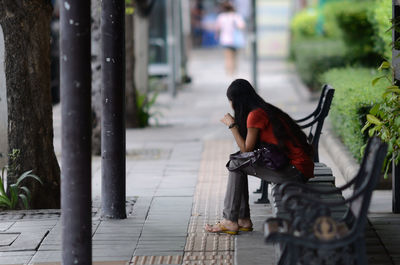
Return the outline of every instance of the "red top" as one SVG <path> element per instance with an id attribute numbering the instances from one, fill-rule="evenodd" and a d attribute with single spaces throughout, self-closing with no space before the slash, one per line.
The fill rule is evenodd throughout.
<path id="1" fill-rule="evenodd" d="M 256 128 L 260 129 L 260 140 L 267 143 L 278 144 L 278 142 L 273 132 L 273 129 L 266 113 L 263 109 L 259 108 L 250 112 L 247 119 L 247 128 Z M 286 145 L 289 151 L 288 156 L 291 164 L 295 166 L 305 177 L 310 178 L 314 177 L 314 164 L 312 158 L 307 155 L 303 149 L 294 145 L 292 141 L 287 141 Z"/>

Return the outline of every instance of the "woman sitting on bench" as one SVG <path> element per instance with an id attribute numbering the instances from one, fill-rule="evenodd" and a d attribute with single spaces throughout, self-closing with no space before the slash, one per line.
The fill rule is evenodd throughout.
<path id="1" fill-rule="evenodd" d="M 244 160 L 232 159 L 228 162 L 229 178 L 224 203 L 223 220 L 215 225 L 206 225 L 204 230 L 214 233 L 221 232 L 231 234 L 236 234 L 240 231 L 253 231 L 250 217 L 248 185 L 247 175 L 252 175 L 273 183 L 281 183 L 287 181 L 297 181 L 304 182 L 313 177 L 314 166 L 313 159 L 313 147 L 308 144 L 306 136 L 290 116 L 278 108 L 264 101 L 256 92 L 249 82 L 243 79 L 236 79 L 229 87 L 227 91 L 227 97 L 234 111 L 234 117 L 228 113 L 221 120 L 231 131 L 239 148 L 241 153 L 253 151 L 258 148 L 263 147 L 263 143 L 272 144 L 278 149 L 279 154 L 284 154 L 288 159 L 288 163 L 280 169 L 272 169 L 259 164 L 241 165 Z"/>

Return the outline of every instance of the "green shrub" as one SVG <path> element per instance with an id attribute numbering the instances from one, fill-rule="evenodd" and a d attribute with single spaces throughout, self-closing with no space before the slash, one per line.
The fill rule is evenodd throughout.
<path id="1" fill-rule="evenodd" d="M 330 84 L 335 90 L 335 94 L 329 116 L 334 130 L 342 140 L 356 159 L 361 160 L 360 148 L 365 144 L 366 138 L 361 132 L 365 122 L 365 116 L 374 103 L 381 99 L 381 95 L 385 89 L 385 82 L 372 86 L 370 81 L 379 75 L 376 70 L 367 68 L 355 68 L 348 67 L 339 69 L 333 69 L 325 73 L 321 77 L 321 82 Z"/>
<path id="2" fill-rule="evenodd" d="M 292 38 L 295 39 L 299 39 L 313 37 L 317 36 L 316 27 L 318 15 L 316 10 L 311 8 L 307 9 L 305 9 L 296 14 L 293 18 L 291 22 L 291 27 Z"/>
<path id="3" fill-rule="evenodd" d="M 388 29 L 391 27 L 392 7 L 392 1 L 386 0 L 376 0 L 375 5 L 369 9 L 368 15 L 368 19 L 372 25 L 374 30 L 374 34 L 373 38 L 374 44 L 374 51 L 379 54 L 387 60 L 391 60 L 392 56 L 392 49 L 391 45 L 392 41 L 392 32 Z"/>
<path id="4" fill-rule="evenodd" d="M 322 73 L 332 68 L 341 67 L 345 66 L 349 60 L 346 59 L 344 45 L 340 40 L 318 39 L 311 39 L 294 43 L 293 47 L 293 51 L 295 59 L 295 63 L 297 71 L 304 83 L 310 88 L 317 91 L 321 86 L 319 78 Z"/>
<path id="5" fill-rule="evenodd" d="M 341 30 L 337 22 L 336 17 L 338 13 L 341 9 L 342 7 L 343 1 L 333 1 L 335 2 L 330 2 L 325 5 L 322 10 L 323 18 L 324 16 L 324 21 L 323 26 L 324 34 L 327 38 L 331 38 L 340 39 L 341 37 Z"/>
<path id="6" fill-rule="evenodd" d="M 342 32 L 342 36 L 345 43 L 346 43 L 348 56 L 354 62 L 359 62 L 364 65 L 374 66 L 381 62 L 383 58 L 374 48 L 376 38 L 374 26 L 369 18 L 371 8 L 375 8 L 375 1 L 369 1 L 355 2 L 349 1 L 343 1 L 341 6 L 336 15 L 337 22 Z"/>

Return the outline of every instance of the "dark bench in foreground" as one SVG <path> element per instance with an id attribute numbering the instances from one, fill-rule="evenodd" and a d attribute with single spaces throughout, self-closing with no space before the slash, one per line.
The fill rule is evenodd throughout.
<path id="1" fill-rule="evenodd" d="M 318 265 L 325 264 L 346 265 L 355 264 L 366 265 L 367 261 L 364 236 L 364 232 L 367 221 L 367 215 L 373 191 L 379 181 L 380 173 L 387 148 L 378 138 L 371 138 L 367 146 L 364 157 L 357 175 L 347 184 L 337 189 L 332 182 L 316 181 L 304 184 L 296 183 L 287 183 L 280 185 L 276 185 L 272 188 L 271 199 L 275 217 L 267 220 L 265 224 L 265 239 L 267 243 L 275 243 L 280 265 L 294 265 L 298 264 L 307 265 Z M 342 191 L 353 187 L 353 192 L 351 196 L 345 199 L 342 195 Z M 324 165 L 318 164 L 322 171 L 327 169 Z"/>

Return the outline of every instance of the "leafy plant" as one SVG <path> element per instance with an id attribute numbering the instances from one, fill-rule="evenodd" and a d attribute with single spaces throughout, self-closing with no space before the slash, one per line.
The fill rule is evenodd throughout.
<path id="1" fill-rule="evenodd" d="M 144 94 L 140 94 L 138 91 L 137 98 L 137 105 L 139 122 L 139 126 L 141 127 L 145 127 L 149 125 L 149 120 L 151 117 L 155 117 L 161 114 L 158 112 L 151 112 L 151 108 L 152 108 L 156 101 L 158 96 L 158 92 L 154 92 L 150 99 Z"/>
<path id="2" fill-rule="evenodd" d="M 386 80 L 388 84 L 382 96 L 382 101 L 374 105 L 367 116 L 367 120 L 362 130 L 363 131 L 368 130 L 369 136 L 378 135 L 384 142 L 388 143 L 388 150 L 384 165 L 385 178 L 386 178 L 390 167 L 393 161 L 398 165 L 400 158 L 400 88 L 393 79 L 394 70 L 390 63 L 385 60 L 378 69 L 385 72 L 384 74 L 372 80 L 373 86 L 382 80 Z"/>
<path id="3" fill-rule="evenodd" d="M 12 170 L 14 171 L 20 168 L 20 165 L 16 163 L 16 161 L 19 155 L 19 150 L 15 149 L 9 155 L 10 162 L 8 166 L 4 166 L 1 171 L 0 184 L 0 207 L 8 209 L 16 209 L 20 200 L 25 208 L 25 209 L 29 209 L 29 203 L 31 199 L 31 192 L 26 186 L 22 186 L 22 182 L 27 179 L 31 178 L 43 184 L 40 178 L 32 173 L 32 169 L 21 174 L 17 179 L 16 183 L 9 184 L 7 192 L 5 186 L 5 180 L 6 172 Z"/>

